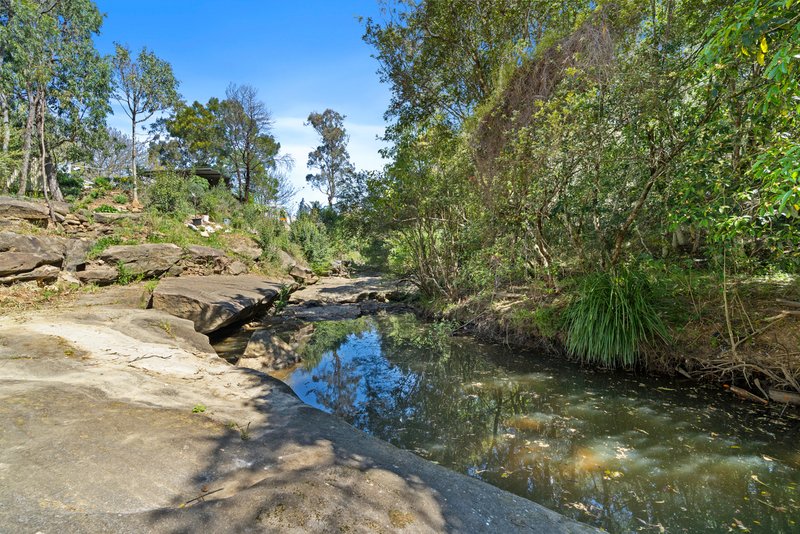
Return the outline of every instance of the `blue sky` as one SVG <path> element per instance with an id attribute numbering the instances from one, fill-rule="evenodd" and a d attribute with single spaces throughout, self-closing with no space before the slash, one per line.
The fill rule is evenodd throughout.
<path id="1" fill-rule="evenodd" d="M 170 63 L 181 84 L 179 89 L 185 100 L 206 102 L 212 96 L 223 97 L 229 83 L 253 85 L 273 114 L 274 122 L 273 134 L 295 162 L 291 176 L 297 187 L 302 189 L 295 200 L 325 200 L 323 195 L 305 184 L 307 155 L 318 143 L 315 131 L 302 124 L 310 112 L 331 108 L 345 115 L 345 125 L 350 135 L 349 149 L 353 163 L 360 169 L 375 170 L 384 166 L 377 150 L 383 145 L 375 139 L 384 131 L 383 115 L 390 98 L 388 87 L 378 82 L 378 62 L 371 57 L 372 49 L 361 40 L 363 25 L 356 20 L 358 16 L 380 18 L 377 0 L 342 1 L 208 0 L 95 0 L 106 17 L 96 44 L 101 53 L 111 54 L 114 41 L 126 44 L 135 52 L 145 45 Z M 109 125 L 127 132 L 131 128 L 123 112 L 115 109 L 115 115 L 109 118 Z"/>

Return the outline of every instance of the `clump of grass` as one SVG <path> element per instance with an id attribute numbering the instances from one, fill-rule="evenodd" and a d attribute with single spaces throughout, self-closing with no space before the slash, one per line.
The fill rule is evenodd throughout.
<path id="1" fill-rule="evenodd" d="M 137 281 L 141 280 L 143 276 L 141 274 L 137 274 L 130 270 L 124 262 L 120 261 L 117 264 L 118 276 L 117 283 L 121 285 L 127 285 Z"/>
<path id="2" fill-rule="evenodd" d="M 102 237 L 95 242 L 90 249 L 87 254 L 87 259 L 92 259 L 96 258 L 104 251 L 108 248 L 112 246 L 121 244 L 122 240 L 117 236 L 108 236 Z"/>
<path id="3" fill-rule="evenodd" d="M 201 403 L 197 403 L 192 409 L 192 413 L 202 413 L 206 411 L 207 407 Z"/>
<path id="4" fill-rule="evenodd" d="M 250 421 L 243 427 L 235 422 L 232 421 L 227 424 L 227 426 L 230 430 L 234 430 L 239 432 L 240 437 L 242 441 L 248 441 L 251 437 L 249 430 L 250 426 Z"/>
<path id="5" fill-rule="evenodd" d="M 667 341 L 669 336 L 666 328 L 652 302 L 652 291 L 650 283 L 643 274 L 626 269 L 621 269 L 615 272 L 592 274 L 585 279 L 577 300 L 570 305 L 566 312 L 567 334 L 567 348 L 571 354 L 588 363 L 599 364 L 605 367 L 630 367 L 635 364 L 642 343 L 652 343 L 658 340 Z"/>

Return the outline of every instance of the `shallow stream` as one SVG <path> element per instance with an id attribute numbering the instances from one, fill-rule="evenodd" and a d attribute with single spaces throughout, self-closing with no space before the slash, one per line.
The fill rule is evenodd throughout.
<path id="1" fill-rule="evenodd" d="M 717 389 L 691 383 L 586 369 L 558 359 L 486 345 L 469 338 L 448 336 L 441 325 L 422 324 L 410 315 L 389 315 L 384 317 L 317 323 L 314 335 L 304 349 L 304 365 L 280 376 L 306 403 L 339 416 L 364 431 L 425 458 L 530 499 L 569 516 L 614 532 L 800 532 L 800 416 L 795 408 L 753 406 Z"/>

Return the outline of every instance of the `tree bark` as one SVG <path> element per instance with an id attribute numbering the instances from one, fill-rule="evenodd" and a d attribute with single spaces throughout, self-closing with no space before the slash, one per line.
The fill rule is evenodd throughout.
<path id="1" fill-rule="evenodd" d="M 49 190 L 53 199 L 59 202 L 64 202 L 65 200 L 57 179 L 57 166 L 53 160 L 51 152 L 49 150 L 46 152 L 45 165 L 45 172 Z"/>
<path id="2" fill-rule="evenodd" d="M 48 190 L 48 180 L 46 170 L 46 153 L 45 130 L 44 126 L 45 120 L 45 101 L 44 94 L 39 94 L 38 110 L 39 120 L 40 151 L 40 155 L 42 178 L 42 184 L 43 192 L 48 208 L 50 218 L 54 225 L 57 221 Z"/>
<path id="3" fill-rule="evenodd" d="M 23 135 L 23 148 L 21 172 L 19 181 L 18 196 L 24 196 L 27 191 L 27 184 L 30 167 L 31 153 L 31 146 L 33 134 L 35 115 L 34 97 L 35 93 L 30 85 L 28 88 L 28 114 L 25 129 Z"/>
<path id="4" fill-rule="evenodd" d="M 134 111 L 131 116 L 132 122 L 132 146 L 131 151 L 132 159 L 131 163 L 133 186 L 133 193 L 132 206 L 139 206 L 138 191 L 137 166 L 137 157 L 136 128 L 136 112 Z"/>

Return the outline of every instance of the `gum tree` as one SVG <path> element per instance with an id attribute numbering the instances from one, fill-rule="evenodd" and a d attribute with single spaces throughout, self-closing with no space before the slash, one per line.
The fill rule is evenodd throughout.
<path id="1" fill-rule="evenodd" d="M 149 120 L 157 113 L 170 109 L 180 101 L 180 96 L 177 90 L 179 83 L 175 77 L 171 65 L 144 47 L 134 59 L 126 46 L 116 43 L 116 54 L 111 58 L 114 87 L 114 97 L 119 102 L 127 116 L 131 119 L 131 134 L 134 141 L 131 145 L 131 168 L 133 184 L 133 203 L 138 205 L 137 155 L 136 126 Z"/>

